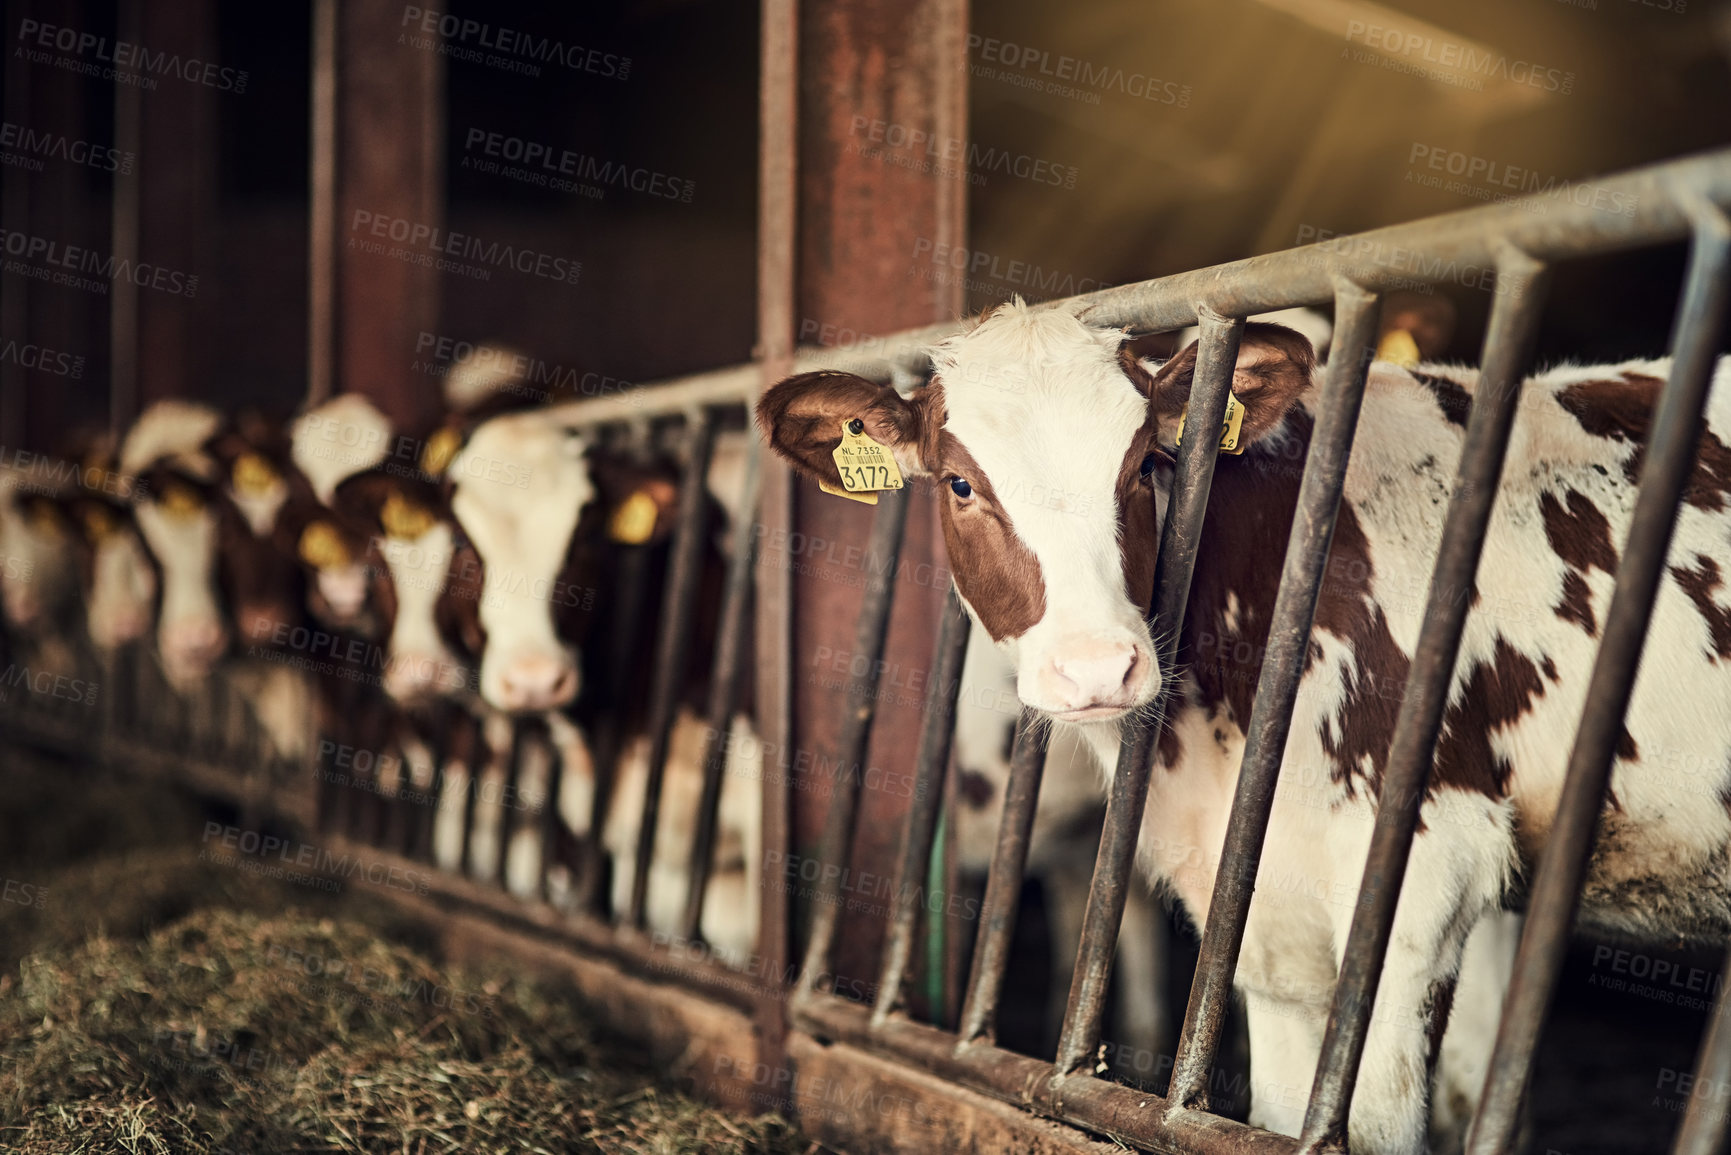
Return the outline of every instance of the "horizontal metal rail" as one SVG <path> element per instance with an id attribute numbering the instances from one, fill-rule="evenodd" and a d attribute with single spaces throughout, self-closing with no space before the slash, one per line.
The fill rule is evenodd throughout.
<path id="1" fill-rule="evenodd" d="M 1598 179 L 1594 186 L 1637 206 L 1633 215 L 1615 214 L 1539 194 L 1319 242 L 1207 268 L 1042 303 L 1033 307 L 1086 310 L 1089 323 L 1124 327 L 1135 333 L 1163 332 L 1195 325 L 1203 305 L 1229 317 L 1330 302 L 1342 280 L 1374 293 L 1449 282 L 1491 289 L 1500 249 L 1507 245 L 1543 262 L 1588 257 L 1687 239 L 1693 229 L 1688 203 L 1731 204 L 1731 149 L 1721 149 Z M 646 383 L 637 392 L 565 403 L 548 410 L 566 420 L 597 423 L 673 415 L 697 405 L 754 401 L 762 379 L 756 364 L 744 364 Z M 833 368 L 881 381 L 919 379 L 929 373 L 928 347 L 966 330 L 965 322 L 953 321 L 872 337 L 853 348 L 799 347 L 791 374 Z"/>

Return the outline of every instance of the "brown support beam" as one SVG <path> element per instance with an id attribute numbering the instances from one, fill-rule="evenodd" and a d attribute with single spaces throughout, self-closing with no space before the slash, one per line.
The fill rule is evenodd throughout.
<path id="1" fill-rule="evenodd" d="M 906 270 L 917 239 L 959 244 L 964 234 L 966 187 L 959 160 L 940 172 L 896 162 L 923 156 L 916 148 L 905 157 L 869 139 L 878 121 L 941 143 L 965 137 L 967 0 L 843 0 L 807 9 L 800 36 L 800 201 L 797 328 L 801 340 L 816 340 L 826 325 L 882 334 L 959 316 L 960 287 L 909 279 Z M 796 556 L 793 666 L 794 727 L 787 763 L 815 776 L 810 789 L 795 791 L 795 853 L 815 853 L 835 776 L 824 762 L 834 757 L 868 559 L 852 562 L 846 548 L 867 542 L 873 509 L 797 485 L 796 541 L 838 542 L 832 554 Z M 874 732 L 866 764 L 882 771 L 862 790 L 853 864 L 877 876 L 892 877 L 923 713 L 924 681 L 948 580 L 930 487 L 916 483 L 900 565 Z M 888 905 L 883 912 L 844 917 L 833 961 L 835 974 L 868 985 L 875 975 Z"/>
<path id="2" fill-rule="evenodd" d="M 757 348 L 765 388 L 792 372 L 793 366 L 796 232 L 798 224 L 798 8 L 796 0 L 764 0 L 760 22 L 760 111 Z M 759 736 L 765 744 L 762 773 L 762 849 L 767 861 L 785 861 L 791 842 L 791 783 L 777 755 L 790 747 L 792 728 L 792 576 L 785 544 L 793 513 L 792 471 L 765 451 L 758 519 L 762 529 L 755 604 L 757 671 L 756 699 Z M 761 884 L 759 949 L 766 973 L 778 981 L 788 970 L 792 956 L 790 906 L 786 889 L 766 870 Z M 781 1070 L 785 1065 L 786 1001 L 778 989 L 757 1007 L 758 1060 L 765 1070 Z"/>
<path id="3" fill-rule="evenodd" d="M 307 406 L 314 406 L 333 393 L 336 313 L 337 145 L 337 0 L 314 0 L 312 19 L 310 115 L 308 362 Z"/>
<path id="4" fill-rule="evenodd" d="M 246 96 L 170 74 L 157 77 L 155 87 L 116 84 L 117 134 L 128 117 L 135 117 L 137 169 L 116 185 L 131 184 L 133 201 L 125 206 L 116 198 L 116 258 L 121 258 L 123 243 L 134 255 L 142 285 L 117 276 L 113 287 L 117 312 L 129 298 L 137 303 L 133 376 L 139 409 L 165 397 L 188 396 L 217 400 L 207 334 L 220 293 L 210 241 L 217 212 L 218 101 Z M 213 61 L 219 58 L 215 0 L 183 0 L 172 5 L 123 0 L 119 8 L 122 39 L 191 59 Z M 130 237 L 122 235 L 123 211 L 133 213 Z"/>
<path id="5" fill-rule="evenodd" d="M 400 41 L 404 7 L 393 0 L 351 0 L 337 6 L 337 102 L 336 337 L 338 345 L 334 390 L 363 392 L 401 427 L 415 427 L 430 420 L 438 410 L 438 392 L 412 371 L 417 334 L 436 329 L 439 300 L 438 271 L 390 255 L 391 250 L 409 247 L 388 237 L 393 222 L 406 222 L 405 228 L 443 229 L 443 57 L 431 49 Z M 416 39 L 438 38 L 415 29 Z M 374 233 L 382 221 L 386 236 Z"/>
<path id="6" fill-rule="evenodd" d="M 54 451 L 71 427 L 103 419 L 100 363 L 106 349 L 102 331 L 109 298 L 93 288 L 58 285 L 12 273 L 0 280 L 0 334 L 56 355 L 48 362 L 59 372 L 8 364 L 0 367 L 0 424 L 7 445 Z M 6 165 L 0 214 L 6 228 L 52 244 L 102 252 L 107 244 L 107 228 L 97 201 L 107 173 L 51 155 L 26 152 L 35 166 Z M 103 86 L 72 71 L 8 51 L 5 63 L 6 120 L 52 140 L 86 140 L 103 147 L 111 141 L 95 132 L 90 121 Z M 24 19 L 71 24 L 90 21 L 88 7 L 79 0 L 51 5 L 42 0 L 15 0 L 6 6 L 7 26 L 16 33 Z M 44 262 L 27 260 L 22 263 L 45 270 Z"/>

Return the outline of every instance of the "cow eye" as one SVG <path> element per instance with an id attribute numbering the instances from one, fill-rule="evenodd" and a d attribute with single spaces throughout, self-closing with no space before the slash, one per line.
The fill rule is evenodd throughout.
<path id="1" fill-rule="evenodd" d="M 958 498 L 966 500 L 972 498 L 973 494 L 970 484 L 964 479 L 958 477 L 951 479 L 950 484 L 952 491 Z"/>
<path id="2" fill-rule="evenodd" d="M 1157 465 L 1158 457 L 1156 453 L 1150 452 L 1145 457 L 1140 466 L 1140 478 L 1145 481 L 1150 479 Z"/>

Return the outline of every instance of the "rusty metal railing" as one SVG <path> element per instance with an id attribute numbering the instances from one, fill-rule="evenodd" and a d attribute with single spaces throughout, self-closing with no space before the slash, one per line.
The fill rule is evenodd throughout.
<path id="1" fill-rule="evenodd" d="M 645 893 L 669 734 L 699 576 L 696 549 L 704 534 L 703 481 L 716 412 L 749 403 L 763 376 L 752 364 L 656 385 L 640 397 L 574 402 L 565 418 L 597 427 L 687 415 L 685 488 L 656 652 L 651 768 L 624 927 L 599 920 L 593 892 L 560 924 L 573 942 L 761 1013 L 784 997 L 792 1027 L 859 1047 L 1085 1130 L 1161 1150 L 1300 1152 L 1340 1149 L 1395 911 L 1468 608 L 1452 591 L 1472 587 L 1546 289 L 1559 262 L 1688 239 L 1693 250 L 1673 336 L 1673 360 L 1644 459 L 1638 501 L 1556 819 L 1528 902 L 1528 919 L 1469 1150 L 1478 1155 L 1511 1151 L 1535 1047 L 1553 995 L 1688 468 L 1727 311 L 1731 150 L 1608 177 L 1600 186 L 1640 207 L 1632 217 L 1551 201 L 1542 217 L 1514 204 L 1472 210 L 1088 295 L 1089 321 L 1141 333 L 1202 326 L 1192 403 L 1205 423 L 1223 413 L 1244 316 L 1333 301 L 1337 336 L 1324 378 L 1235 795 L 1170 1086 L 1163 1097 L 1092 1072 L 1161 719 L 1152 716 L 1127 729 L 1111 789 L 1061 1040 L 1050 1061 L 1014 1053 L 994 1043 L 996 1017 L 1043 769 L 1045 729 L 1025 714 L 1016 731 L 1009 784 L 958 1031 L 916 1021 L 899 1008 L 922 912 L 915 896 L 933 845 L 969 623 L 951 604 L 938 635 L 915 777 L 919 784 L 902 836 L 893 909 L 874 1003 L 856 1003 L 818 988 L 835 939 L 837 904 L 818 900 L 798 982 L 784 990 L 780 971 L 741 982 L 717 963 L 672 955 L 643 936 Z M 1489 271 L 1496 292 L 1460 464 L 1393 740 L 1369 855 L 1300 1138 L 1275 1135 L 1209 1113 L 1207 1096 L 1351 451 L 1374 338 L 1379 292 L 1448 280 L 1467 268 Z M 681 932 L 695 938 L 715 836 L 725 740 L 739 689 L 752 606 L 755 530 L 748 517 L 733 527 L 724 613 L 714 660 L 700 811 Z M 1181 450 L 1151 598 L 1152 624 L 1170 662 L 1199 550 L 1216 454 L 1200 437 Z M 231 772 L 237 752 L 258 746 L 255 720 L 206 724 L 193 713 L 151 710 L 148 661 L 118 678 L 105 746 L 138 755 L 187 738 Z M 882 501 L 874 522 L 871 556 L 889 559 L 868 584 L 856 650 L 877 671 L 894 607 L 894 573 L 911 497 L 906 490 Z M 884 338 L 875 357 L 808 348 L 783 359 L 794 370 L 841 365 L 884 381 L 925 375 L 924 348 L 958 328 L 945 324 Z M 837 754 L 841 765 L 859 764 L 871 735 L 875 686 L 870 675 L 851 684 Z M 857 779 L 834 790 L 820 854 L 828 863 L 847 863 L 857 806 Z M 1705 1098 L 1692 1098 L 1675 1151 L 1695 1155 L 1723 1146 L 1727 1117 Z M 1701 1052 L 1700 1077 L 1724 1082 L 1731 1069 L 1731 1033 L 1722 999 Z M 57 706 L 32 703 L 6 720 L 78 745 L 78 726 Z M 597 839 L 606 815 L 607 756 L 601 757 L 590 834 Z M 450 891 L 500 911 L 499 894 L 453 879 Z M 760 938 L 783 933 L 767 900 Z"/>
<path id="2" fill-rule="evenodd" d="M 1469 1143 L 1475 1155 L 1510 1151 L 1537 1036 L 1553 994 L 1678 503 L 1694 451 L 1728 294 L 1726 205 L 1731 204 L 1731 151 L 1702 155 L 1609 178 L 1602 183 L 1640 204 L 1632 217 L 1552 202 L 1542 218 L 1515 204 L 1473 210 L 1054 303 L 1090 306 L 1089 321 L 1142 333 L 1202 324 L 1192 405 L 1216 423 L 1223 412 L 1244 316 L 1333 300 L 1338 333 L 1320 397 L 1238 784 L 1168 1095 L 1121 1086 L 1091 1074 L 1160 718 L 1127 729 L 1113 783 L 1062 1037 L 1051 1063 L 1011 1053 L 990 1041 L 1045 753 L 1027 717 L 1017 731 L 1013 767 L 959 1032 L 951 1033 L 894 1012 L 918 910 L 897 906 L 881 964 L 887 985 L 869 1009 L 803 983 L 792 1003 L 794 1025 L 917 1065 L 935 1075 L 1111 1137 L 1164 1150 L 1293 1152 L 1343 1149 L 1354 1084 L 1468 606 L 1449 592 L 1472 587 L 1548 282 L 1556 262 L 1689 239 L 1694 250 L 1673 340 L 1673 359 L 1640 482 L 1640 496 L 1556 822 L 1539 870 L 1489 1079 Z M 1463 266 L 1488 271 L 1497 287 L 1459 469 L 1392 747 L 1369 855 L 1300 1138 L 1277 1136 L 1206 1113 L 1207 1094 L 1338 507 L 1374 342 L 1379 292 L 1458 277 Z M 1198 438 L 1181 451 L 1152 597 L 1154 637 L 1176 640 L 1186 605 L 1216 454 Z M 942 325 L 883 339 L 883 357 L 830 356 L 879 381 L 925 369 L 920 350 L 957 329 Z M 918 794 L 904 833 L 897 895 L 907 895 L 930 847 L 936 789 Z M 916 775 L 926 783 L 941 770 L 951 718 L 941 698 L 935 681 Z M 1677 1145 L 1680 1153 L 1719 1150 L 1726 1116 L 1694 1099 Z M 854 799 L 838 790 L 822 845 L 825 863 L 845 865 L 853 834 Z M 858 649 L 875 667 L 882 655 L 887 592 L 870 590 Z M 869 736 L 869 683 L 850 695 L 841 758 L 855 757 Z M 1719 1010 L 1702 1054 L 1703 1078 L 1731 1070 L 1731 1035 Z M 823 971 L 835 928 L 820 905 L 804 958 L 807 977 Z M 871 549 L 892 555 L 904 513 L 896 501 L 879 508 Z M 933 666 L 949 670 L 966 638 L 966 625 L 947 620 Z"/>

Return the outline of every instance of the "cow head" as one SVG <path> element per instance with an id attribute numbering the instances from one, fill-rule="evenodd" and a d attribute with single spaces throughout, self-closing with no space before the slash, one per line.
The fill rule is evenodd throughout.
<path id="1" fill-rule="evenodd" d="M 452 506 L 481 563 L 483 576 L 479 619 L 486 639 L 479 678 L 482 696 L 490 705 L 510 712 L 554 708 L 570 703 L 581 689 L 577 649 L 593 622 L 597 586 L 610 571 L 618 545 L 659 546 L 672 537 L 679 485 L 677 472 L 664 462 L 637 463 L 592 445 L 586 437 L 548 414 L 531 411 L 492 418 L 477 427 L 451 466 Z"/>
<path id="2" fill-rule="evenodd" d="M 300 416 L 292 428 L 290 457 L 297 471 L 308 480 L 314 499 L 288 527 L 294 539 L 294 550 L 307 580 L 308 609 L 324 624 L 343 630 L 359 630 L 367 625 L 370 577 L 367 560 L 374 531 L 359 519 L 336 510 L 337 488 L 350 478 L 380 466 L 391 453 L 393 433 L 388 419 L 361 394 L 345 392 Z"/>
<path id="3" fill-rule="evenodd" d="M 576 431 L 535 411 L 494 418 L 477 426 L 451 465 L 452 509 L 484 566 L 478 617 L 486 638 L 480 669 L 480 693 L 489 704 L 507 711 L 542 710 L 568 705 L 580 689 L 575 652 L 557 633 L 554 620 L 555 582 L 562 571 L 582 513 L 596 495 L 586 457 L 587 443 Z"/>
<path id="4" fill-rule="evenodd" d="M 440 486 L 400 471 L 387 468 L 370 470 L 343 481 L 334 496 L 335 509 L 342 522 L 364 526 L 371 543 L 361 561 L 369 583 L 366 595 L 387 643 L 383 687 L 392 698 L 410 703 L 464 688 L 468 669 L 456 651 L 462 644 L 451 607 L 464 596 L 457 528 Z"/>
<path id="5" fill-rule="evenodd" d="M 298 535 L 316 502 L 309 483 L 292 462 L 288 430 L 255 412 L 244 412 L 213 442 L 210 449 L 219 466 L 221 507 L 219 557 L 222 581 L 239 638 L 247 644 L 267 644 L 301 621 L 306 600 L 302 571 L 294 562 Z"/>
<path id="6" fill-rule="evenodd" d="M 150 626 L 157 593 L 156 572 L 126 504 L 88 486 L 65 499 L 65 509 L 81 535 L 80 572 L 85 598 L 87 629 L 92 642 L 99 650 L 113 650 L 141 638 Z"/>
<path id="7" fill-rule="evenodd" d="M 128 431 L 117 462 L 121 473 L 139 478 L 133 502 L 133 520 L 160 573 L 160 603 L 157 618 L 157 639 L 164 670 L 172 684 L 182 688 L 203 679 L 228 647 L 228 633 L 216 587 L 218 537 L 223 514 L 219 502 L 220 468 L 207 446 L 222 424 L 220 415 L 203 405 L 165 400 L 148 408 Z"/>
<path id="8" fill-rule="evenodd" d="M 1197 354 L 1194 343 L 1161 366 L 1146 365 L 1124 350 L 1123 332 L 1089 326 L 1070 310 L 1028 308 L 1019 301 L 996 309 L 972 330 L 933 349 L 933 384 L 905 400 L 891 388 L 847 373 L 809 373 L 782 381 L 759 400 L 758 419 L 773 448 L 809 476 L 840 487 L 833 458 L 844 424 L 857 419 L 872 439 L 890 448 L 904 474 L 930 477 L 938 486 L 941 521 L 955 583 L 971 614 L 1016 664 L 1018 697 L 1027 705 L 1067 722 L 1109 722 L 1154 700 L 1162 683 L 1145 619 L 1179 417 L 1188 399 Z M 1307 340 L 1280 326 L 1247 325 L 1232 388 L 1245 409 L 1240 441 L 1251 444 L 1281 428 L 1286 412 L 1309 385 L 1315 356 Z"/>
<path id="9" fill-rule="evenodd" d="M 73 582 L 73 549 L 74 531 L 61 506 L 48 494 L 30 490 L 27 474 L 0 475 L 0 611 L 9 627 L 27 632 L 50 628 Z"/>

